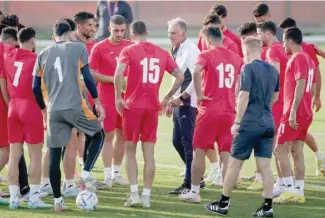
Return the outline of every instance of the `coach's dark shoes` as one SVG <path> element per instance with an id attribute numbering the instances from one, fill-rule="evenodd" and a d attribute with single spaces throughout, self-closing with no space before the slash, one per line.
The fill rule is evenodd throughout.
<path id="1" fill-rule="evenodd" d="M 219 201 L 214 201 L 216 202 L 213 202 L 209 204 L 205 204 L 204 206 L 209 212 L 216 213 L 221 216 L 226 216 L 228 213 L 229 207 L 228 203 L 229 201 L 224 202 L 220 203 Z"/>
<path id="2" fill-rule="evenodd" d="M 184 181 L 184 183 L 179 187 L 169 192 L 169 194 L 178 195 L 185 194 L 189 192 L 191 188 L 191 184 Z"/>
<path id="3" fill-rule="evenodd" d="M 202 177 L 202 179 L 200 183 L 200 189 L 204 189 L 206 185 L 206 183 Z"/>
<path id="4" fill-rule="evenodd" d="M 262 206 L 261 208 L 260 208 L 255 212 L 251 215 L 254 217 L 274 217 L 273 213 L 273 209 L 271 208 L 268 210 L 264 210 Z"/>

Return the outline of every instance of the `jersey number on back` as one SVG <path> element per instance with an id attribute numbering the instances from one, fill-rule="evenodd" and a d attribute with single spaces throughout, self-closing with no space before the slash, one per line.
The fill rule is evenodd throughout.
<path id="1" fill-rule="evenodd" d="M 21 62 L 15 61 L 14 64 L 15 67 L 17 67 L 17 69 L 15 73 L 13 84 L 13 86 L 17 87 L 18 85 L 20 76 L 22 71 L 23 65 L 23 63 Z"/>
<path id="2" fill-rule="evenodd" d="M 310 92 L 310 91 L 312 88 L 314 73 L 314 69 L 309 69 L 308 74 L 308 78 L 306 88 L 306 92 Z"/>
<path id="3" fill-rule="evenodd" d="M 220 63 L 217 67 L 216 69 L 219 71 L 219 88 L 232 88 L 234 81 L 234 77 L 235 69 L 233 65 L 232 64 L 228 64 Z M 227 73 L 227 77 L 226 79 L 225 73 Z"/>
<path id="4" fill-rule="evenodd" d="M 159 59 L 155 58 L 145 58 L 139 63 L 142 65 L 143 69 L 143 75 L 142 82 L 145 83 L 149 83 L 147 82 L 154 84 L 158 83 L 159 79 L 160 71 L 160 69 L 158 65 L 159 63 Z M 149 64 L 148 62 L 149 59 Z"/>
<path id="5" fill-rule="evenodd" d="M 60 57 L 56 57 L 56 59 L 54 63 L 54 67 L 57 71 L 59 79 L 59 82 L 62 82 L 63 80 L 62 70 L 61 65 Z"/>

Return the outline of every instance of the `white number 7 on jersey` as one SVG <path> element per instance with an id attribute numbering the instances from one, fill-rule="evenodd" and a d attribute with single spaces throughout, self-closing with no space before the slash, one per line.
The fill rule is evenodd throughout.
<path id="1" fill-rule="evenodd" d="M 56 59 L 54 65 L 54 66 L 57 71 L 59 79 L 59 82 L 62 82 L 63 80 L 62 70 L 61 65 L 60 57 L 56 57 Z"/>
<path id="2" fill-rule="evenodd" d="M 13 84 L 13 86 L 17 87 L 18 85 L 20 76 L 22 71 L 23 65 L 23 63 L 21 62 L 15 61 L 14 64 L 15 67 L 17 67 L 17 69 L 15 73 Z"/>

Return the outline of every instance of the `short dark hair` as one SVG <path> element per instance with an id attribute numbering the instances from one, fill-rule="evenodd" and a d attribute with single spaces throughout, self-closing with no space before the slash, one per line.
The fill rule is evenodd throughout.
<path id="1" fill-rule="evenodd" d="M 277 28 L 276 24 L 272 21 L 265 21 L 263 22 L 259 24 L 258 23 L 258 28 L 262 30 L 261 31 L 269 31 L 273 34 L 271 35 L 276 35 L 277 29 Z"/>
<path id="2" fill-rule="evenodd" d="M 12 39 L 16 41 L 18 41 L 17 36 L 17 30 L 15 28 L 11 27 L 5 27 L 2 31 L 1 36 L 2 40 L 5 40 Z"/>
<path id="3" fill-rule="evenodd" d="M 225 6 L 223 5 L 215 5 L 210 9 L 210 13 L 216 13 L 217 15 L 223 17 L 221 18 L 227 17 L 227 10 Z"/>
<path id="4" fill-rule="evenodd" d="M 35 30 L 31 27 L 26 27 L 24 28 L 20 30 L 19 29 L 18 36 L 18 41 L 21 43 L 27 42 L 29 40 L 36 37 L 36 33 Z"/>
<path id="5" fill-rule="evenodd" d="M 219 18 L 217 14 L 210 14 L 206 16 L 203 21 L 203 25 L 213 24 L 217 24 L 217 25 L 221 24 L 220 18 Z"/>
<path id="6" fill-rule="evenodd" d="M 2 22 L 4 24 L 11 27 L 18 27 L 19 23 L 19 17 L 16 15 L 8 15 L 6 16 L 5 16 Z"/>
<path id="7" fill-rule="evenodd" d="M 296 27 L 296 22 L 293 18 L 289 17 L 285 19 L 280 22 L 279 27 L 283 29 L 289 28 Z"/>
<path id="8" fill-rule="evenodd" d="M 284 35 L 284 39 L 287 40 L 291 40 L 295 43 L 299 45 L 302 43 L 303 37 L 302 32 L 299 28 L 295 27 L 291 28 L 290 28 L 286 30 L 285 29 Z"/>
<path id="9" fill-rule="evenodd" d="M 254 18 L 255 17 L 260 17 L 265 15 L 269 13 L 270 10 L 269 9 L 268 5 L 264 3 L 260 3 L 256 5 L 255 4 L 253 11 Z"/>
<path id="10" fill-rule="evenodd" d="M 94 18 L 94 14 L 89 12 L 84 11 L 80 11 L 76 14 L 75 14 L 74 18 L 74 22 L 78 24 L 81 24 L 89 20 L 89 19 L 93 19 Z"/>
<path id="11" fill-rule="evenodd" d="M 75 23 L 72 19 L 68 18 L 63 18 L 62 20 L 67 22 L 69 24 L 71 31 L 75 31 L 76 29 L 76 24 Z"/>
<path id="12" fill-rule="evenodd" d="M 132 34 L 139 35 L 145 35 L 147 33 L 147 29 L 145 23 L 143 21 L 137 20 L 133 22 L 132 23 L 130 27 L 130 31 Z"/>
<path id="13" fill-rule="evenodd" d="M 18 31 L 26 27 L 26 26 L 20 23 L 19 23 L 18 27 Z"/>
<path id="14" fill-rule="evenodd" d="M 67 21 L 61 20 L 59 20 L 54 26 L 53 32 L 54 32 L 56 36 L 61 36 L 71 31 L 71 28 Z"/>
<path id="15" fill-rule="evenodd" d="M 238 28 L 238 31 L 241 37 L 242 36 L 252 34 L 257 34 L 257 26 L 255 22 L 249 22 L 245 23 Z"/>
<path id="16" fill-rule="evenodd" d="M 221 28 L 215 27 L 210 27 L 205 30 L 207 31 L 204 31 L 205 36 L 209 38 L 212 38 L 217 40 L 221 40 L 222 38 L 222 33 L 220 29 Z"/>
<path id="17" fill-rule="evenodd" d="M 110 23 L 117 25 L 127 24 L 126 23 L 126 21 L 124 17 L 120 15 L 115 15 L 110 18 Z"/>

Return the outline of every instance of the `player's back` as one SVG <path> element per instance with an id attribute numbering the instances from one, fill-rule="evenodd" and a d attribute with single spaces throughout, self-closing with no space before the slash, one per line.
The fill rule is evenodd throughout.
<path id="1" fill-rule="evenodd" d="M 15 48 L 11 46 L 5 46 L 4 62 L 5 72 L 6 75 L 8 92 L 11 99 L 17 98 L 20 99 L 26 99 L 30 100 L 35 101 L 35 98 L 32 91 L 33 71 L 34 66 L 37 58 L 36 54 L 30 51 L 23 49 Z"/>
<path id="2" fill-rule="evenodd" d="M 86 103 L 82 96 L 81 69 L 83 66 L 88 64 L 88 57 L 86 47 L 82 43 L 74 42 L 61 42 L 54 44 L 45 49 L 39 54 L 34 74 L 41 76 L 43 84 L 42 87 L 45 93 L 43 93 L 47 99 L 47 107 L 49 112 L 73 109 L 80 109 L 81 106 L 85 107 Z"/>
<path id="3" fill-rule="evenodd" d="M 202 72 L 202 90 L 204 95 L 209 97 L 214 100 L 208 101 L 203 101 L 200 105 L 201 108 L 206 108 L 210 110 L 214 110 L 221 113 L 224 112 L 235 112 L 235 88 L 242 64 L 242 59 L 238 55 L 227 49 L 223 47 L 217 47 L 203 52 L 199 57 L 199 60 L 202 55 L 206 62 L 205 66 Z"/>
<path id="4" fill-rule="evenodd" d="M 243 121 L 249 121 L 258 122 L 264 125 L 274 125 L 270 102 L 275 91 L 278 87 L 279 75 L 275 67 L 268 63 L 260 60 L 255 60 L 250 63 L 243 66 L 241 74 L 241 90 L 250 92 L 249 99 L 247 109 L 243 118 Z"/>
<path id="5" fill-rule="evenodd" d="M 4 44 L 0 42 L 0 78 L 5 77 L 4 73 L 3 58 L 3 50 Z M 2 111 L 6 106 L 6 104 L 3 98 L 2 94 L 0 94 L 0 111 Z"/>
<path id="6" fill-rule="evenodd" d="M 165 71 L 171 72 L 175 69 L 169 69 L 171 57 L 169 53 L 165 50 L 149 42 L 139 42 L 141 43 L 134 44 L 127 47 L 123 50 L 120 59 L 123 63 L 124 56 L 127 55 L 128 57 L 129 63 L 127 74 L 127 84 L 125 96 L 125 100 L 129 107 L 141 108 L 156 109 L 160 109 L 159 98 L 159 90 Z"/>

